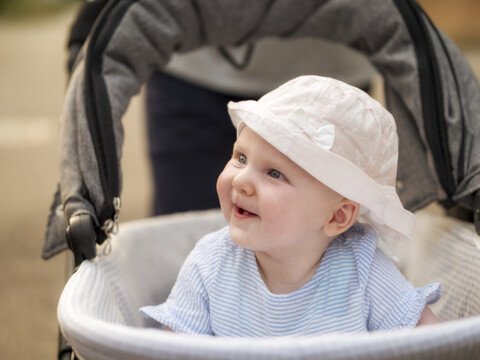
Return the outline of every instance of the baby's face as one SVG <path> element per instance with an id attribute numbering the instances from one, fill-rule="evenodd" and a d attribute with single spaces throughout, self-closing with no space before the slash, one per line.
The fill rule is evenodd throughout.
<path id="1" fill-rule="evenodd" d="M 321 229 L 330 220 L 337 205 L 341 200 L 341 196 L 314 178 L 247 127 L 244 127 L 234 146 L 233 155 L 218 179 L 217 190 L 223 214 L 230 226 L 230 233 L 233 241 L 240 246 L 256 251 L 260 251 L 279 256 L 299 256 L 326 248 L 325 243 L 329 241 Z"/>

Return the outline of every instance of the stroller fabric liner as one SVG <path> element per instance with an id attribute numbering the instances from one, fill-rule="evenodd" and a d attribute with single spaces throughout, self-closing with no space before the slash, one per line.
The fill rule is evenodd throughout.
<path id="1" fill-rule="evenodd" d="M 122 117 L 131 98 L 154 71 L 162 68 L 174 52 L 187 52 L 203 46 L 230 46 L 252 43 L 264 37 L 294 38 L 319 37 L 351 47 L 366 56 L 384 78 L 387 107 L 396 119 L 400 141 L 397 190 L 404 206 L 413 212 L 439 199 L 446 206 L 456 204 L 470 210 L 479 208 L 477 192 L 480 186 L 480 86 L 469 65 L 457 47 L 431 23 L 413 0 L 333 0 L 329 1 L 229 0 L 111 0 L 99 17 L 78 59 L 66 94 L 60 133 L 61 178 L 48 221 L 43 257 L 48 258 L 67 248 L 65 229 L 78 215 L 88 215 L 94 225 L 94 234 L 84 242 L 102 243 L 118 219 L 119 201 L 122 184 L 120 163 L 123 140 Z M 59 303 L 58 316 L 62 331 L 80 357 L 90 359 L 234 359 L 287 358 L 310 359 L 427 359 L 480 358 L 480 317 L 478 300 L 479 256 L 473 224 L 418 217 L 419 235 L 411 242 L 418 251 L 402 259 L 403 270 L 413 282 L 431 280 L 443 282 L 444 295 L 435 312 L 443 320 L 452 320 L 437 326 L 397 332 L 280 339 L 233 339 L 172 334 L 145 327 L 151 326 L 137 314 L 139 306 L 161 302 L 166 298 L 184 258 L 201 235 L 219 228 L 223 222 L 220 214 L 208 212 L 145 220 L 122 225 L 120 233 L 114 237 L 111 255 L 84 262 L 66 285 Z M 75 253 L 78 259 L 94 257 Z"/>
<path id="2" fill-rule="evenodd" d="M 111 255 L 92 261 L 84 261 L 68 282 L 59 301 L 58 318 L 62 331 L 80 357 L 87 359 L 319 359 L 477 359 L 480 355 L 480 317 L 458 320 L 462 317 L 480 315 L 480 303 L 478 299 L 480 268 L 480 250 L 473 242 L 479 240 L 471 224 L 425 212 L 418 215 L 418 225 L 414 239 L 417 255 L 423 257 L 422 266 L 413 266 L 409 246 L 401 260 L 405 271 L 413 282 L 423 283 L 440 278 L 444 287 L 444 296 L 432 308 L 442 320 L 450 320 L 442 324 L 408 330 L 351 335 L 337 334 L 319 336 L 265 339 L 222 338 L 176 334 L 147 327 L 156 326 L 140 316 L 138 310 L 141 305 L 159 303 L 166 299 L 184 259 L 202 235 L 224 226 L 224 220 L 219 210 L 181 214 L 143 220 L 122 224 L 122 230 L 112 241 Z M 467 263 L 468 274 L 460 272 L 463 281 L 459 285 L 457 279 L 458 269 L 449 265 Z M 435 243 L 435 251 L 429 259 L 428 251 L 421 251 L 430 241 Z M 423 236 L 433 232 L 436 237 Z M 451 241 L 460 237 L 461 241 Z"/>

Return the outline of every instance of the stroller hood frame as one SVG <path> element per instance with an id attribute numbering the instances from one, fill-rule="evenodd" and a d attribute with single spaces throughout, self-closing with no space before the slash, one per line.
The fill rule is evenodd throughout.
<path id="1" fill-rule="evenodd" d="M 398 192 L 405 207 L 412 212 L 440 199 L 446 207 L 456 203 L 471 210 L 480 206 L 476 202 L 476 194 L 480 187 L 480 142 L 474 140 L 480 138 L 480 86 L 467 61 L 452 41 L 433 24 L 414 0 L 334 0 L 330 1 L 230 0 L 113 0 L 102 10 L 77 61 L 67 90 L 61 122 L 60 138 L 61 158 L 61 177 L 48 222 L 43 257 L 47 259 L 66 248 L 65 228 L 71 224 L 68 238 L 70 247 L 75 249 L 77 263 L 96 254 L 75 246 L 76 225 L 71 222 L 76 215 L 88 215 L 87 232 L 93 234 L 86 247 L 94 247 L 96 242 L 100 243 L 114 230 L 117 219 L 122 182 L 120 163 L 124 135 L 121 120 L 131 98 L 154 71 L 164 67 L 174 52 L 187 52 L 203 46 L 231 46 L 250 43 L 265 37 L 295 38 L 304 37 L 319 37 L 348 46 L 364 54 L 384 78 L 387 107 L 396 119 L 400 139 L 398 181 Z"/>

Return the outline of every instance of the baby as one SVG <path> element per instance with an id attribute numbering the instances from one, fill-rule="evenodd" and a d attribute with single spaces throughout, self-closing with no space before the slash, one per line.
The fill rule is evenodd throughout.
<path id="1" fill-rule="evenodd" d="M 168 329 L 182 333 L 258 337 L 350 333 L 407 328 L 438 321 L 426 305 L 437 301 L 441 291 L 441 284 L 431 284 L 416 290 L 377 247 L 378 237 L 410 238 L 414 225 L 414 215 L 403 208 L 395 190 L 398 149 L 398 141 L 394 119 L 382 106 L 365 93 L 342 82 L 318 76 L 302 76 L 290 81 L 257 100 L 228 104 L 229 112 L 238 134 L 232 157 L 218 178 L 217 189 L 222 212 L 229 226 L 201 239 L 188 257 L 166 302 L 160 305 L 142 307 L 141 313 L 160 322 Z"/>

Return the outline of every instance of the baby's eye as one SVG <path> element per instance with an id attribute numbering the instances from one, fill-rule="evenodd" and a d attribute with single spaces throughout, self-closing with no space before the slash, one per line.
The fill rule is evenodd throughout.
<path id="1" fill-rule="evenodd" d="M 285 178 L 283 174 L 278 171 L 274 169 L 270 171 L 269 174 L 272 178 L 279 179 L 283 179 Z"/>
<path id="2" fill-rule="evenodd" d="M 242 154 L 241 153 L 238 157 L 238 162 L 242 164 L 246 164 L 247 160 L 246 156 Z"/>

